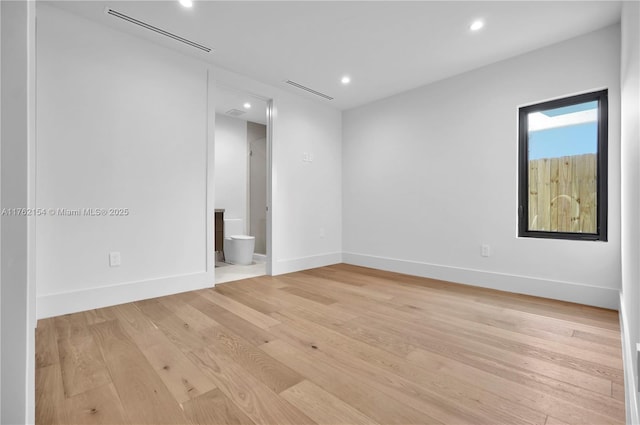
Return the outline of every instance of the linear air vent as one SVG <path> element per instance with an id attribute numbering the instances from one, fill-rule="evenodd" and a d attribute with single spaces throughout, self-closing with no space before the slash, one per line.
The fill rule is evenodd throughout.
<path id="1" fill-rule="evenodd" d="M 305 86 L 290 80 L 286 80 L 285 83 L 306 91 L 311 93 L 329 100 L 333 100 L 334 98 L 323 93 L 317 91 Z"/>
<path id="2" fill-rule="evenodd" d="M 124 20 L 139 26 L 170 38 L 209 53 L 212 49 L 192 41 L 149 24 L 124 14 L 113 9 L 109 8 L 105 9 L 106 13 L 113 16 Z"/>
<path id="3" fill-rule="evenodd" d="M 226 110 L 226 114 L 232 116 L 237 117 L 242 115 L 246 113 L 246 111 L 244 111 L 236 109 L 231 109 L 227 111 Z"/>

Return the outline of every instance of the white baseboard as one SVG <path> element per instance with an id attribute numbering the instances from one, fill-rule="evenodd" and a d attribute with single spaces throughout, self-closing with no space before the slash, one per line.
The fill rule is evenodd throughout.
<path id="1" fill-rule="evenodd" d="M 630 338 L 627 315 L 622 293 L 621 291 L 619 300 L 620 304 L 619 314 L 622 343 L 624 377 L 626 416 L 626 423 L 634 425 L 640 424 L 640 419 L 638 411 L 638 401 L 637 397 L 638 391 L 636 387 L 634 366 L 633 359 L 637 355 L 635 351 L 636 344 Z"/>
<path id="2" fill-rule="evenodd" d="M 214 273 L 201 272 L 187 275 L 177 276 L 98 287 L 82 290 L 51 294 L 37 296 L 37 314 L 39 319 L 115 305 L 205 288 L 215 286 Z"/>
<path id="3" fill-rule="evenodd" d="M 342 253 L 330 253 L 306 257 L 300 258 L 274 261 L 272 268 L 272 275 L 277 275 L 326 266 L 341 263 L 342 261 Z"/>
<path id="4" fill-rule="evenodd" d="M 615 289 L 605 288 L 560 281 L 550 280 L 532 277 L 439 265 L 352 253 L 342 253 L 344 263 L 407 274 L 505 291 L 548 298 L 600 307 L 617 310 L 619 305 L 619 291 Z"/>
<path id="5" fill-rule="evenodd" d="M 268 257 L 264 254 L 253 253 L 253 260 L 255 261 L 262 262 L 266 262 L 267 258 Z"/>

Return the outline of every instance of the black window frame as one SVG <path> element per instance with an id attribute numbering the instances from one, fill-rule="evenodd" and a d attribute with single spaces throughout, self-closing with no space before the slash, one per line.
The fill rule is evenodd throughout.
<path id="1" fill-rule="evenodd" d="M 518 227 L 518 237 L 524 237 L 577 240 L 607 241 L 608 183 L 608 89 L 547 101 L 519 108 L 519 163 L 518 168 L 519 190 Z M 597 221 L 596 225 L 597 233 L 586 233 L 528 230 L 529 219 L 529 185 L 528 114 L 541 111 L 579 104 L 592 101 L 598 101 L 597 180 Z"/>

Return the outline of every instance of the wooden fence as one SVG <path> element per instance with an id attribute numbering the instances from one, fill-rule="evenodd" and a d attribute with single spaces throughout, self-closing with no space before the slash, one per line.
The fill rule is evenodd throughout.
<path id="1" fill-rule="evenodd" d="M 529 230 L 591 233 L 596 233 L 597 219 L 597 154 L 584 154 L 554 158 L 546 158 L 529 161 Z"/>

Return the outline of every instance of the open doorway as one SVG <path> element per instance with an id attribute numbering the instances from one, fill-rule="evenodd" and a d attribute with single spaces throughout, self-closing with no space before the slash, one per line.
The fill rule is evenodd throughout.
<path id="1" fill-rule="evenodd" d="M 217 85 L 215 100 L 214 164 L 215 250 L 215 284 L 264 275 L 270 270 L 269 261 L 268 183 L 270 174 L 269 153 L 270 102 L 266 99 L 231 87 Z"/>

